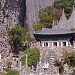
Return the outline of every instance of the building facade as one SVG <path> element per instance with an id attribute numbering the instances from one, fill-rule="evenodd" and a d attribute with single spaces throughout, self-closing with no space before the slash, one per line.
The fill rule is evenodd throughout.
<path id="1" fill-rule="evenodd" d="M 70 47 L 74 45 L 74 36 L 75 32 L 71 30 L 61 29 L 62 28 L 54 29 L 45 28 L 43 29 L 41 30 L 43 31 L 35 32 L 34 33 L 34 37 L 36 38 L 37 44 L 38 46 L 47 47 L 54 47 L 52 46 L 60 47 L 67 46 L 65 47 Z"/>

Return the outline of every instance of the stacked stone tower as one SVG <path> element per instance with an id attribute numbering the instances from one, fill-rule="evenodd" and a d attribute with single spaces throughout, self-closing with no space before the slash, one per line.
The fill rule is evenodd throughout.
<path id="1" fill-rule="evenodd" d="M 66 17 L 64 12 L 64 8 L 63 11 L 63 12 L 61 17 L 59 21 L 55 22 L 53 22 L 53 28 L 62 28 L 71 29 L 75 28 L 75 9 L 73 5 L 73 10 L 71 15 L 68 20 Z"/>

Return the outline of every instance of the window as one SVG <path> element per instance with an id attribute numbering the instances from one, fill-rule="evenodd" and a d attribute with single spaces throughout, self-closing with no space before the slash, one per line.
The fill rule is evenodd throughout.
<path id="1" fill-rule="evenodd" d="M 45 44 L 44 42 L 44 46 L 48 46 L 48 45 L 47 41 Z"/>
<path id="2" fill-rule="evenodd" d="M 54 46 L 57 46 L 57 42 L 54 42 Z"/>
<path id="3" fill-rule="evenodd" d="M 66 46 L 66 42 L 63 42 L 63 46 Z"/>
<path id="4" fill-rule="evenodd" d="M 46 43 L 46 46 L 48 46 L 48 43 Z"/>

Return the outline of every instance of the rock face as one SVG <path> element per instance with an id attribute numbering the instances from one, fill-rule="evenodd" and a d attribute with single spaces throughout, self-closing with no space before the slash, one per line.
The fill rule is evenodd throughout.
<path id="1" fill-rule="evenodd" d="M 40 9 L 46 8 L 48 6 L 53 5 L 54 1 L 55 0 L 26 0 L 26 14 L 27 18 L 26 21 L 27 22 L 29 26 L 29 30 L 33 30 L 32 24 L 33 22 L 37 22 L 38 20 L 38 16 Z"/>
<path id="2" fill-rule="evenodd" d="M 24 24 L 24 20 L 25 12 L 24 14 L 25 10 L 25 0 L 0 0 L 0 52 L 3 58 L 5 56 L 6 57 L 9 53 L 9 51 L 11 48 L 9 44 L 9 39 L 8 35 L 7 30 L 16 25 L 20 25 L 23 26 Z"/>
<path id="3" fill-rule="evenodd" d="M 53 0 L 0 0 L 0 52 L 2 55 L 3 56 L 7 57 L 6 56 L 8 55 L 9 51 L 11 48 L 9 44 L 9 39 L 7 31 L 9 29 L 16 25 L 20 25 L 20 26 L 24 27 L 25 21 L 27 22 L 29 26 L 29 30 L 33 30 L 32 26 L 32 22 L 34 21 L 37 22 L 38 20 L 38 14 L 40 9 L 45 8 L 45 7 L 53 4 Z"/>

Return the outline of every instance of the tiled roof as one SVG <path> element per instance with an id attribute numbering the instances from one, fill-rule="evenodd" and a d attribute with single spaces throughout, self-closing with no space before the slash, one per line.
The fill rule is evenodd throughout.
<path id="1" fill-rule="evenodd" d="M 32 34 L 37 34 L 46 35 L 50 35 L 63 34 L 68 34 L 75 33 L 75 31 L 62 28 L 53 29 L 49 28 L 44 28 L 40 31 L 37 31 Z"/>

